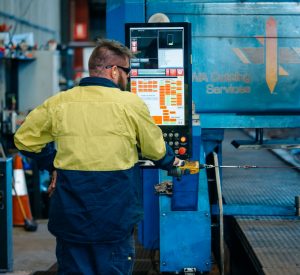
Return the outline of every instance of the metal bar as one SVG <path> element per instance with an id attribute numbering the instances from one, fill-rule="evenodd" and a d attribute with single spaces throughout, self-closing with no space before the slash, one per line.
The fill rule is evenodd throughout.
<path id="1" fill-rule="evenodd" d="M 273 140 L 263 140 L 263 142 L 262 139 L 260 141 L 254 140 L 233 140 L 231 143 L 235 148 L 240 149 L 289 149 L 293 149 L 300 148 L 300 140 L 298 139 L 292 140 L 294 139 L 286 140 L 281 139 Z"/>
<path id="2" fill-rule="evenodd" d="M 11 14 L 1 11 L 0 12 L 0 16 L 2 16 L 11 20 L 13 20 L 19 23 L 33 28 L 41 31 L 53 34 L 56 38 L 57 36 L 57 32 L 54 30 L 35 24 L 21 18 L 15 16 Z"/>
<path id="3" fill-rule="evenodd" d="M 236 114 L 204 113 L 200 114 L 200 122 L 202 129 L 205 128 L 295 128 L 300 127 L 300 115 L 293 114 L 291 109 L 288 116 L 272 114 L 259 115 L 251 114 L 246 115 Z"/>
<path id="4" fill-rule="evenodd" d="M 218 199 L 219 215 L 220 224 L 219 228 L 220 240 L 220 274 L 223 275 L 224 275 L 224 233 L 223 214 L 223 203 L 222 198 L 221 183 L 218 160 L 218 156 L 217 153 L 213 152 L 214 161 L 215 167 L 216 183 Z"/>
<path id="5" fill-rule="evenodd" d="M 237 3 L 226 3 L 226 1 L 219 1 L 224 3 L 221 6 L 220 3 L 207 3 L 200 1 L 195 1 L 195 2 L 188 0 L 180 1 L 160 1 L 159 6 L 160 10 L 167 14 L 180 14 L 182 13 L 181 9 L 184 5 L 185 14 L 192 15 L 234 15 L 253 15 L 266 15 L 270 14 L 274 16 L 275 15 L 299 15 L 300 7 L 297 2 L 290 3 L 292 1 L 284 0 L 279 3 L 269 2 L 261 2 L 257 1 L 249 3 L 245 2 Z M 152 6 L 157 5 L 157 1 L 147 1 L 150 2 L 147 4 L 148 10 L 151 10 Z M 284 2 L 289 2 L 289 5 L 288 5 Z"/>
<path id="6" fill-rule="evenodd" d="M 227 204 L 223 205 L 223 215 L 228 216 L 244 216 L 242 215 L 251 216 L 294 216 L 295 214 L 295 208 L 293 205 L 287 206 L 265 205 L 251 205 L 233 204 L 225 205 Z M 218 205 L 212 205 L 212 215 L 218 215 L 219 211 L 218 209 Z"/>
<path id="7" fill-rule="evenodd" d="M 200 169 L 209 169 L 218 167 L 219 168 L 230 168 L 247 169 L 253 168 L 260 169 L 280 169 L 278 168 L 287 169 L 296 169 L 300 168 L 300 166 L 273 166 L 249 165 L 221 165 L 217 166 L 208 164 L 200 164 Z"/>
<path id="8" fill-rule="evenodd" d="M 259 144 L 263 144 L 263 128 L 260 128 L 259 131 Z"/>
<path id="9" fill-rule="evenodd" d="M 259 140 L 259 129 L 255 129 L 255 142 L 258 142 Z"/>

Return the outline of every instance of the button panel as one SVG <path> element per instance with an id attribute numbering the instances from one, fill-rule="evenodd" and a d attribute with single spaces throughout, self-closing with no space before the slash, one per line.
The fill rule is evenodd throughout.
<path id="1" fill-rule="evenodd" d="M 183 130 L 181 131 L 176 129 L 172 130 L 166 129 L 162 129 L 163 131 L 163 135 L 164 139 L 169 146 L 173 149 L 175 154 L 181 159 L 185 159 L 189 158 L 189 150 L 191 145 L 189 141 L 188 134 Z"/>

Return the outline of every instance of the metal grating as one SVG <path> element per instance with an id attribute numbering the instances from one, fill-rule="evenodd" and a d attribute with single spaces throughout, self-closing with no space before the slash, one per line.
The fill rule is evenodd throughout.
<path id="1" fill-rule="evenodd" d="M 235 230 L 244 247 L 253 263 L 255 268 L 259 274 L 281 274 L 300 274 L 300 218 L 296 217 L 258 217 L 254 218 L 244 217 L 235 217 L 236 223 Z"/>
<path id="2" fill-rule="evenodd" d="M 294 206 L 294 197 L 300 195 L 300 174 L 298 170 L 292 169 L 288 169 L 289 165 L 285 163 L 267 150 L 237 150 L 229 143 L 235 139 L 250 139 L 245 134 L 237 130 L 230 131 L 226 129 L 225 138 L 223 145 L 223 165 L 253 165 L 264 166 L 285 167 L 287 168 L 247 169 L 236 169 L 224 168 L 222 171 L 222 176 L 223 195 L 224 199 L 227 204 L 246 204 L 286 206 Z"/>

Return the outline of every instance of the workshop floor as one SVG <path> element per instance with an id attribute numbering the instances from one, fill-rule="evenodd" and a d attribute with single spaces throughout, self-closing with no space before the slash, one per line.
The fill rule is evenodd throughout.
<path id="1" fill-rule="evenodd" d="M 38 228 L 36 232 L 26 232 L 23 227 L 14 227 L 13 232 L 14 256 L 13 254 L 14 259 L 13 272 L 1 273 L 0 274 L 13 275 L 38 275 L 42 274 L 45 275 L 56 274 L 55 269 L 56 271 L 55 244 L 55 238 L 47 231 L 47 220 L 38 220 Z M 135 270 L 139 269 L 140 266 L 143 271 L 147 266 L 151 266 L 149 260 L 143 259 L 142 254 L 146 253 L 138 244 L 137 249 L 140 259 L 137 260 Z M 149 272 L 135 271 L 133 275 L 148 274 L 154 275 L 159 274 L 152 269 Z M 214 263 L 212 270 L 208 275 L 219 275 L 217 266 Z"/>
<path id="2" fill-rule="evenodd" d="M 33 273 L 38 270 L 47 270 L 56 262 L 55 253 L 55 238 L 48 232 L 47 227 L 47 220 L 37 220 L 38 226 L 37 231 L 33 232 L 25 231 L 23 227 L 14 227 L 13 232 L 13 256 L 14 262 L 13 266 L 14 272 L 1 273 L 3 274 L 12 275 L 28 275 Z"/>
<path id="3" fill-rule="evenodd" d="M 55 269 L 56 271 L 55 244 L 55 238 L 47 231 L 47 220 L 38 220 L 38 228 L 36 232 L 26 232 L 23 227 L 14 227 L 13 231 L 14 255 L 13 254 L 14 259 L 13 272 L 1 273 L 0 274 L 13 275 L 51 275 L 56 274 Z M 148 274 L 149 275 L 155 275 L 159 274 L 152 269 L 149 259 L 146 259 L 147 253 L 138 244 L 137 251 L 139 258 L 136 262 L 134 275 Z M 216 264 L 213 264 L 212 270 L 208 275 L 220 275 Z M 148 268 L 149 272 L 144 272 Z"/>

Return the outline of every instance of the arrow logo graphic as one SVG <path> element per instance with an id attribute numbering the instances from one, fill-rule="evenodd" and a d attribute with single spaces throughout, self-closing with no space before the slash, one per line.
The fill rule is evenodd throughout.
<path id="1" fill-rule="evenodd" d="M 277 73 L 278 69 L 277 58 L 277 43 L 278 45 L 277 36 L 277 29 L 276 22 L 273 18 L 269 18 L 266 24 L 266 43 L 265 47 L 266 63 L 266 81 L 271 93 L 273 93 L 275 87 L 277 83 L 278 78 Z"/>
<path id="2" fill-rule="evenodd" d="M 255 48 L 251 47 L 247 48 L 233 48 L 232 50 L 240 60 L 242 62 L 245 64 L 265 64 L 265 76 L 266 82 L 271 94 L 273 93 L 278 81 L 278 76 L 289 76 L 288 72 L 280 64 L 293 64 L 300 63 L 300 48 L 294 47 L 286 47 L 282 48 L 278 47 L 278 42 L 277 25 L 276 21 L 272 16 L 267 20 L 266 25 L 265 36 L 261 35 L 255 37 L 262 47 Z"/>

